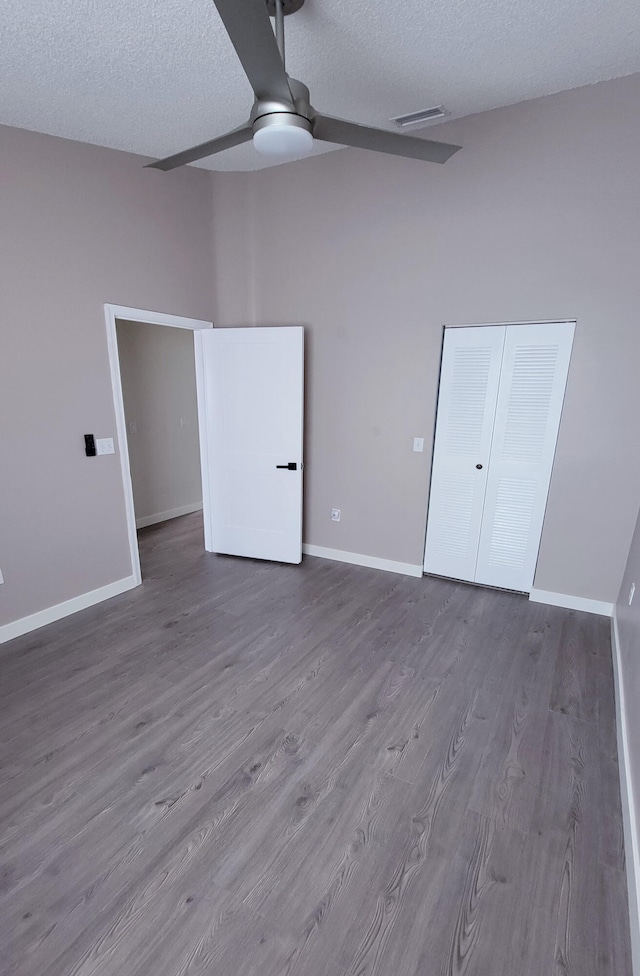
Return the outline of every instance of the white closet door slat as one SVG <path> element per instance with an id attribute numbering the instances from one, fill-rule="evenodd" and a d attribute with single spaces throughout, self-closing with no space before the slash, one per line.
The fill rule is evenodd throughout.
<path id="1" fill-rule="evenodd" d="M 505 327 L 480 327 L 460 329 L 452 328 L 445 331 L 425 553 L 424 572 L 468 580 L 474 579 L 493 426 L 503 350 Z"/>
<path id="2" fill-rule="evenodd" d="M 488 472 L 484 511 L 475 576 L 477 583 L 527 591 L 532 587 L 563 402 L 574 331 L 574 323 L 548 323 L 537 325 L 509 326 L 506 331 L 502 371 L 497 400 L 496 417 Z"/>

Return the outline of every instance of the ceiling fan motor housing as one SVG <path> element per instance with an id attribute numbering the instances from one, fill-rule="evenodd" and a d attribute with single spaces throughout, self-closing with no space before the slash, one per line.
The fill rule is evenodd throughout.
<path id="1" fill-rule="evenodd" d="M 293 102 L 280 99 L 258 99 L 254 102 L 250 117 L 250 121 L 254 124 L 258 120 L 269 115 L 286 113 L 300 117 L 311 122 L 313 118 L 313 111 L 310 105 L 308 87 L 301 82 L 287 76 L 287 80 L 293 97 Z"/>
<path id="2" fill-rule="evenodd" d="M 268 154 L 280 155 L 284 154 L 301 155 L 309 152 L 313 144 L 312 110 L 309 101 L 309 90 L 304 84 L 292 78 L 288 78 L 289 86 L 294 99 L 293 103 L 274 99 L 264 100 L 256 99 L 251 114 L 254 145 L 258 151 Z"/>

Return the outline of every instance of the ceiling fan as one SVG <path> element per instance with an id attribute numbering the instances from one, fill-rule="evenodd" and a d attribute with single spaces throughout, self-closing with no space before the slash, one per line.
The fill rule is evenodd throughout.
<path id="1" fill-rule="evenodd" d="M 304 84 L 288 76 L 285 69 L 284 30 L 284 16 L 295 12 L 303 6 L 304 0 L 213 0 L 255 95 L 255 99 L 249 121 L 226 134 L 148 165 L 152 169 L 169 170 L 215 154 L 251 140 L 258 151 L 275 156 L 302 157 L 311 151 L 314 139 L 442 164 L 459 150 L 459 146 L 415 138 L 320 114 L 313 109 L 309 100 L 309 90 Z M 275 15 L 275 36 L 268 18 Z"/>

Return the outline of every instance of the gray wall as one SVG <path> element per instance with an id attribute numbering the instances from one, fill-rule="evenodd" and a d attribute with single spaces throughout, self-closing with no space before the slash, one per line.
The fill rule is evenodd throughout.
<path id="1" fill-rule="evenodd" d="M 463 143 L 465 149 L 443 167 L 348 150 L 253 174 L 211 174 L 190 168 L 166 174 L 145 170 L 139 157 L 18 130 L 0 129 L 2 160 L 0 291 L 2 295 L 0 561 L 7 582 L 0 589 L 0 625 L 126 576 L 130 571 L 118 455 L 85 459 L 81 434 L 115 435 L 102 303 L 106 302 L 216 320 L 216 324 L 304 324 L 307 328 L 307 501 L 305 538 L 313 544 L 418 564 L 422 560 L 430 457 L 410 452 L 413 435 L 432 439 L 442 324 L 577 317 L 577 334 L 536 580 L 542 589 L 613 602 L 619 588 L 640 494 L 640 460 L 632 421 L 640 407 L 637 255 L 640 220 L 638 183 L 640 75 L 438 126 L 429 134 Z M 342 522 L 330 523 L 330 507 L 342 508 Z"/>
<path id="2" fill-rule="evenodd" d="M 637 816 L 640 811 L 640 715 L 637 704 L 640 699 L 640 516 L 636 526 L 615 610 L 617 620 L 620 667 L 619 679 L 624 696 L 626 712 L 626 732 L 628 749 L 627 788 Z M 635 964 L 640 972 L 640 932 L 638 914 L 637 886 L 640 880 L 636 875 L 632 850 L 627 848 L 626 855 L 630 886 L 630 905 L 632 946 Z M 633 602 L 629 605 L 630 588 L 634 582 L 636 587 Z M 630 823 L 626 829 L 633 829 Z M 636 846 L 640 839 L 636 837 Z"/>
<path id="3" fill-rule="evenodd" d="M 577 318 L 576 338 L 535 583 L 538 588 L 612 603 L 616 598 L 635 518 L 640 487 L 640 457 L 630 419 L 640 411 L 640 356 L 638 246 L 640 231 L 640 195 L 638 187 L 640 76 L 632 76 L 431 128 L 429 136 L 462 144 L 465 149 L 441 167 L 351 149 L 255 173 L 214 175 L 214 258 L 216 326 L 246 323 L 306 325 L 308 354 L 306 542 L 419 565 L 423 552 L 431 456 L 410 451 L 414 434 L 432 442 L 442 325 Z M 330 522 L 330 508 L 342 509 L 342 522 Z"/>
<path id="4" fill-rule="evenodd" d="M 636 807 L 640 812 L 640 712 L 637 707 L 640 697 L 640 517 L 635 530 L 616 606 L 621 663 L 629 722 L 629 750 L 634 758 L 635 801 Z M 631 607 L 628 602 L 630 590 L 633 583 L 637 586 Z"/>
<path id="5" fill-rule="evenodd" d="M 131 574 L 118 454 L 86 459 L 82 435 L 116 436 L 103 309 L 105 302 L 207 319 L 211 314 L 211 182 L 208 173 L 187 168 L 169 175 L 143 169 L 143 158 L 15 129 L 0 128 L 1 177 L 0 210 L 1 241 L 0 274 L 2 353 L 0 357 L 0 404 L 2 456 L 2 489 L 0 493 L 0 565 L 7 581 L 0 588 L 0 623 L 7 623 Z"/>
<path id="6" fill-rule="evenodd" d="M 182 513 L 176 510 L 201 505 L 202 500 L 193 331 L 184 329 L 117 320 L 116 326 L 127 434 L 136 519 L 148 523 Z"/>

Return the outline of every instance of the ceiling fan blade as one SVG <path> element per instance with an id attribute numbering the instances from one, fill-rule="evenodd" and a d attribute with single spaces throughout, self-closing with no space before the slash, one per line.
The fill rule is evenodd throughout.
<path id="1" fill-rule="evenodd" d="M 444 163 L 461 148 L 460 146 L 415 138 L 327 116 L 316 114 L 313 124 L 313 138 L 323 141 L 437 163 Z"/>
<path id="2" fill-rule="evenodd" d="M 249 141 L 253 134 L 252 124 L 249 122 L 223 135 L 163 159 L 157 160 L 149 164 L 144 168 L 154 168 L 165 171 L 193 162 Z"/>
<path id="3" fill-rule="evenodd" d="M 262 100 L 277 99 L 293 103 L 293 98 L 288 82 L 287 76 L 268 14 L 265 0 L 213 0 L 257 99 Z"/>

